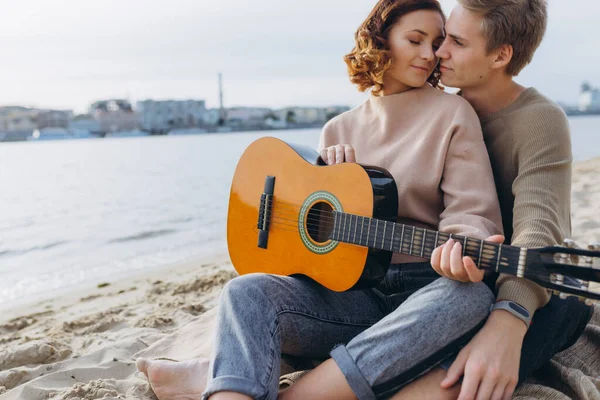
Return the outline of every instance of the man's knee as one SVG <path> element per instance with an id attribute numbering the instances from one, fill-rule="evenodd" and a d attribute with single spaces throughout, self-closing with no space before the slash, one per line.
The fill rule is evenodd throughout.
<path id="1" fill-rule="evenodd" d="M 491 305 L 496 300 L 494 294 L 487 285 L 481 282 L 475 283 L 465 283 L 452 280 L 445 278 L 441 278 L 432 283 L 427 294 L 440 307 L 439 311 L 446 310 L 446 312 L 458 314 L 467 319 L 480 321 L 489 315 L 489 310 Z"/>

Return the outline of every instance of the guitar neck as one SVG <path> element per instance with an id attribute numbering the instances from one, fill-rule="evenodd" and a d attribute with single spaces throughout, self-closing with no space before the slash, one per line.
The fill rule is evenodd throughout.
<path id="1" fill-rule="evenodd" d="M 334 224 L 330 239 L 370 248 L 389 251 L 423 258 L 430 259 L 434 249 L 442 245 L 451 239 L 461 243 L 463 251 L 463 256 L 470 256 L 478 268 L 516 275 L 522 277 L 524 273 L 525 257 L 526 250 L 517 247 L 487 242 L 483 240 L 420 228 L 414 226 L 334 211 Z"/>

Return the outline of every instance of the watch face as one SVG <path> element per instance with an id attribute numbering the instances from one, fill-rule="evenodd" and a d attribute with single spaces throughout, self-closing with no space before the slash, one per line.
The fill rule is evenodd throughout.
<path id="1" fill-rule="evenodd" d="M 527 318 L 531 317 L 530 316 L 529 312 L 523 307 L 513 302 L 509 302 L 508 304 L 510 308 Z"/>

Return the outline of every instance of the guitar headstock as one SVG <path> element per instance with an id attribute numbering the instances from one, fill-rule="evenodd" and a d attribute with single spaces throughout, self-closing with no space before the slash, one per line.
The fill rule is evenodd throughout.
<path id="1" fill-rule="evenodd" d="M 574 296 L 589 303 L 600 300 L 600 243 L 591 243 L 585 249 L 580 247 L 574 240 L 565 239 L 562 246 L 555 246 L 528 250 L 525 272 L 525 277 L 552 291 L 562 298 Z"/>

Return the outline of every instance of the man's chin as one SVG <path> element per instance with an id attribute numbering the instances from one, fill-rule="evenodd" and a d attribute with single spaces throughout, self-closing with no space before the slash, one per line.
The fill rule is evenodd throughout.
<path id="1" fill-rule="evenodd" d="M 443 86 L 453 88 L 459 88 L 457 80 L 453 79 L 450 77 L 446 76 L 445 77 L 443 73 L 442 74 L 440 81 L 441 82 Z"/>

